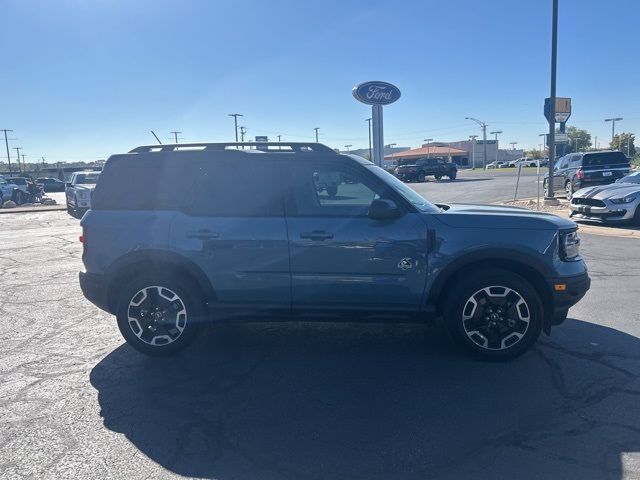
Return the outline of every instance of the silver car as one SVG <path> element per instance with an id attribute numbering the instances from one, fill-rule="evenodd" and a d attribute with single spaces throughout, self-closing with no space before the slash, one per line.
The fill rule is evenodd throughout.
<path id="1" fill-rule="evenodd" d="M 613 184 L 583 188 L 574 193 L 570 203 L 570 216 L 576 220 L 580 219 L 605 223 L 631 222 L 640 226 L 640 170 L 622 178 Z"/>

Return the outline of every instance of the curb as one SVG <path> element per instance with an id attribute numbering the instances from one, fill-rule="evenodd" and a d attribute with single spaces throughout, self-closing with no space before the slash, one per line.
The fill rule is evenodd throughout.
<path id="1" fill-rule="evenodd" d="M 9 208 L 0 208 L 0 214 L 23 213 L 43 212 L 48 211 L 57 211 L 66 210 L 66 206 L 62 205 L 50 205 L 52 206 L 29 207 L 23 208 L 19 207 Z"/>

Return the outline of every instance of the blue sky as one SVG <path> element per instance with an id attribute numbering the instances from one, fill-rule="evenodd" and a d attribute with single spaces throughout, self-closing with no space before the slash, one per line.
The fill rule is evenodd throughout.
<path id="1" fill-rule="evenodd" d="M 486 120 L 490 130 L 503 130 L 502 146 L 516 140 L 519 147 L 536 147 L 547 127 L 542 112 L 543 100 L 549 93 L 551 0 L 326 1 L 314 2 L 287 0 L 253 1 L 139 0 L 2 0 L 0 92 L 0 128 L 13 128 L 11 146 L 23 146 L 27 161 L 44 157 L 49 161 L 95 160 L 155 141 L 148 131 L 155 130 L 163 141 L 169 141 L 171 130 L 182 130 L 182 141 L 227 141 L 233 139 L 233 120 L 226 114 L 239 111 L 249 136 L 282 134 L 284 140 L 312 141 L 315 127 L 320 127 L 321 141 L 333 147 L 366 147 L 368 140 L 365 121 L 371 110 L 350 96 L 353 84 L 372 79 L 390 81 L 402 90 L 402 99 L 385 109 L 385 142 L 417 147 L 427 136 L 441 141 L 460 140 L 479 131 L 466 115 Z M 589 130 L 604 145 L 608 144 L 611 126 L 602 120 L 610 116 L 625 117 L 616 130 L 636 132 L 640 131 L 639 56 L 640 1 L 560 0 L 558 95 L 573 97 L 573 114 L 568 124 Z"/>

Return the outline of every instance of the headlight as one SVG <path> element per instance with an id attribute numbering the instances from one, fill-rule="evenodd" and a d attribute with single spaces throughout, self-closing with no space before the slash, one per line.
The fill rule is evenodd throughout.
<path id="1" fill-rule="evenodd" d="M 579 259 L 580 255 L 580 240 L 577 231 L 570 232 L 560 233 L 560 256 L 562 260 L 567 261 L 571 261 Z"/>
<path id="2" fill-rule="evenodd" d="M 625 197 L 619 198 L 614 198 L 610 199 L 611 202 L 615 204 L 624 204 L 633 202 L 636 198 L 636 194 L 632 194 Z"/>

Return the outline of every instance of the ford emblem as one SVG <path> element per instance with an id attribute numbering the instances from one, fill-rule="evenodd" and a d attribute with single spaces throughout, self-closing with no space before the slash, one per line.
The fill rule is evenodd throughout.
<path id="1" fill-rule="evenodd" d="M 380 81 L 368 81 L 355 86 L 352 91 L 354 97 L 360 102 L 371 105 L 385 105 L 390 104 L 396 101 L 400 98 L 401 94 L 400 90 L 395 86 L 389 83 Z"/>

